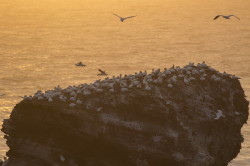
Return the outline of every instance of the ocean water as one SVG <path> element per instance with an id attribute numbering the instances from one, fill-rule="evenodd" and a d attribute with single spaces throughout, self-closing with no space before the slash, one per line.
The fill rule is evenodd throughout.
<path id="1" fill-rule="evenodd" d="M 104 78 L 97 76 L 99 68 L 105 70 L 110 76 L 137 72 L 141 70 L 150 70 L 154 68 L 170 67 L 174 64 L 182 66 L 190 62 L 198 63 L 203 61 L 222 72 L 224 71 L 241 77 L 241 83 L 247 96 L 250 96 L 250 1 L 242 0 L 212 0 L 208 1 L 192 0 L 108 0 L 44 0 L 40 1 L 34 0 L 1 0 L 0 7 L 0 94 L 5 94 L 0 97 L 0 115 L 1 125 L 4 118 L 8 118 L 13 107 L 21 100 L 21 96 L 34 94 L 38 89 L 47 90 L 59 85 L 65 88 L 69 85 L 76 85 L 90 82 Z M 246 124 L 242 129 L 242 133 L 245 139 L 240 154 L 228 165 L 233 166 L 250 166 L 250 125 Z M 221 18 L 214 21 L 213 17 L 218 14 L 236 14 L 241 20 L 232 17 L 229 21 Z M 8 149 L 3 138 L 3 133 L 0 132 L 0 155 L 4 156 Z M 124 16 L 136 15 L 136 17 L 129 19 L 122 23 L 112 13 Z M 88 67 L 77 67 L 73 64 L 80 61 L 86 63 Z"/>

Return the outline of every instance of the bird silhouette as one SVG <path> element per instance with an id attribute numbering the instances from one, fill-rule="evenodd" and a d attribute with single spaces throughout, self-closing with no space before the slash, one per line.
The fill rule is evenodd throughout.
<path id="1" fill-rule="evenodd" d="M 221 16 L 226 19 L 230 19 L 231 16 L 233 16 L 240 20 L 237 16 L 233 15 L 223 16 L 225 15 L 216 15 L 218 16 L 214 17 L 214 21 L 215 20 Z"/>
<path id="2" fill-rule="evenodd" d="M 79 62 L 75 64 L 75 66 L 79 66 L 83 67 L 88 66 L 82 63 L 83 62 Z"/>
<path id="3" fill-rule="evenodd" d="M 104 75 L 108 75 L 106 72 L 100 69 L 98 69 L 100 73 L 99 72 L 98 76 Z"/>
<path id="4" fill-rule="evenodd" d="M 126 19 L 135 17 L 137 16 L 134 16 L 122 17 L 118 15 L 113 13 L 113 15 L 117 16 L 120 20 L 122 22 L 124 22 Z"/>

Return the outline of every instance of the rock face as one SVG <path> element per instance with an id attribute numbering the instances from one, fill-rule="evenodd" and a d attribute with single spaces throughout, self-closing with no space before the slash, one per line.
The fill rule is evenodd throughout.
<path id="1" fill-rule="evenodd" d="M 5 120 L 2 130 L 6 135 L 7 143 L 10 149 L 7 153 L 9 166 L 142 166 L 225 166 L 239 153 L 243 139 L 240 131 L 248 116 L 248 102 L 245 98 L 244 92 L 237 77 L 224 73 L 220 73 L 203 63 L 196 66 L 189 64 L 183 68 L 175 67 L 161 71 L 156 69 L 149 74 L 142 72 L 131 75 L 98 81 L 92 84 L 84 84 L 63 89 L 59 87 L 44 93 L 39 91 L 33 96 L 27 97 L 15 106 L 9 119 Z"/>

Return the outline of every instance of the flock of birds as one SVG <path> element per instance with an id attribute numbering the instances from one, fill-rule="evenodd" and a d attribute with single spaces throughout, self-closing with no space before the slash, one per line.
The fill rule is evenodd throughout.
<path id="1" fill-rule="evenodd" d="M 218 15 L 214 17 L 214 20 L 219 19 L 217 18 L 221 17 L 225 19 L 230 19 L 232 16 L 238 19 L 239 20 L 240 20 L 237 16 L 233 15 Z M 122 17 L 118 15 L 113 13 L 113 15 L 114 15 L 119 18 L 121 22 L 123 22 L 127 19 L 132 18 L 137 16 L 134 16 Z"/>
<path id="2" fill-rule="evenodd" d="M 214 21 L 215 20 L 221 17 L 225 19 L 231 19 L 229 18 L 234 17 L 238 19 L 239 20 L 241 19 L 234 15 L 218 15 L 214 17 Z M 123 22 L 128 19 L 131 18 L 137 17 L 135 16 L 122 17 L 118 15 L 113 13 L 113 15 L 119 18 L 121 22 Z M 99 73 L 96 75 L 101 76 L 106 76 L 108 75 L 104 70 L 100 69 L 98 69 Z M 75 66 L 80 67 L 86 67 L 87 65 L 80 61 L 81 62 L 76 63 Z M 185 82 L 191 81 L 188 79 L 184 79 L 184 83 Z M 0 96 L 4 96 L 6 94 L 0 94 Z M 167 85 L 170 87 L 172 87 L 172 84 Z M 148 85 L 146 88 L 147 89 L 149 89 Z M 175 80 L 174 76 L 173 79 L 174 80 Z M 203 78 L 204 77 L 200 78 L 203 79 Z M 192 81 L 192 76 L 191 79 Z"/>
<path id="3" fill-rule="evenodd" d="M 214 17 L 214 20 L 219 19 L 217 18 L 221 17 L 225 19 L 231 19 L 229 18 L 234 17 L 240 20 L 237 16 L 233 15 L 218 15 Z M 113 15 L 114 15 L 119 18 L 121 22 L 123 22 L 127 19 L 132 18 L 137 16 L 134 16 L 122 17 L 118 15 L 113 13 Z M 97 75 L 100 76 L 104 76 L 108 75 L 104 70 L 98 69 L 99 72 L 101 72 Z M 87 65 L 83 63 L 81 61 L 75 64 L 75 65 L 79 67 L 86 67 Z"/>
<path id="4" fill-rule="evenodd" d="M 214 21 L 215 20 L 220 17 L 224 18 L 225 19 L 230 19 L 232 16 L 238 19 L 239 21 L 240 19 L 240 18 L 234 15 L 227 15 L 229 16 L 222 15 L 218 15 L 214 17 Z M 122 17 L 118 15 L 113 13 L 113 15 L 114 15 L 119 18 L 121 22 L 124 22 L 126 19 L 135 17 L 137 16 L 134 16 Z"/>
<path id="5" fill-rule="evenodd" d="M 100 76 L 104 76 L 109 75 L 103 70 L 99 69 L 98 70 L 100 73 L 96 75 Z M 80 67 L 86 67 L 87 65 L 81 62 L 81 61 L 77 63 L 76 62 L 75 66 Z"/>
<path id="6" fill-rule="evenodd" d="M 221 17 L 225 19 L 231 19 L 229 18 L 234 17 L 238 19 L 239 20 L 241 19 L 234 15 L 218 15 L 214 17 L 214 20 L 219 19 L 217 18 Z M 134 16 L 122 17 L 118 15 L 113 13 L 113 15 L 114 15 L 119 18 L 121 22 L 123 22 L 127 19 L 132 18 L 137 16 Z M 104 70 L 98 69 L 99 72 L 101 72 L 97 75 L 100 76 L 104 76 L 108 75 Z M 83 63 L 81 61 L 75 64 L 75 65 L 79 67 L 86 67 L 87 65 Z"/>
<path id="7" fill-rule="evenodd" d="M 103 80 L 98 80 L 93 83 L 89 84 L 82 84 L 78 86 L 70 86 L 64 89 L 59 86 L 55 87 L 54 90 L 50 90 L 43 92 L 39 90 L 32 96 L 24 96 L 23 99 L 26 100 L 30 100 L 34 99 L 41 100 L 46 100 L 49 102 L 53 102 L 57 97 L 60 101 L 68 103 L 69 107 L 74 107 L 78 104 L 83 104 L 83 101 L 80 100 L 79 96 L 88 96 L 94 93 L 109 93 L 120 92 L 124 93 L 129 91 L 134 88 L 141 89 L 147 91 L 151 91 L 156 86 L 162 85 L 168 88 L 172 88 L 180 81 L 187 85 L 195 81 L 205 81 L 209 79 L 218 82 L 222 81 L 226 78 L 239 79 L 239 77 L 225 73 L 220 73 L 214 69 L 207 66 L 204 62 L 195 66 L 194 63 L 190 63 L 182 68 L 178 66 L 177 67 L 165 68 L 161 73 L 160 69 L 154 70 L 154 68 L 149 75 L 146 71 L 137 73 L 133 75 L 121 75 L 117 77 L 113 76 L 113 78 L 107 78 Z M 232 16 L 240 20 L 237 16 L 233 15 L 218 15 L 214 17 L 214 21 L 220 17 L 226 19 L 230 19 Z M 119 18 L 122 23 L 127 19 L 137 17 L 135 16 L 122 17 L 118 15 L 113 13 L 113 15 Z M 98 69 L 99 73 L 98 76 L 106 76 L 108 75 L 104 70 Z M 216 114 L 216 120 L 223 116 L 222 111 L 218 110 Z M 86 67 L 87 65 L 82 62 L 79 62 L 74 65 L 80 67 Z M 6 94 L 0 94 L 0 96 L 4 96 Z M 5 162 L 7 161 L 5 158 Z"/>
<path id="8" fill-rule="evenodd" d="M 221 17 L 225 19 L 231 19 L 229 18 L 234 17 L 238 19 L 239 20 L 241 19 L 234 15 L 218 15 L 214 17 L 214 20 L 219 19 L 217 18 Z M 130 18 L 137 17 L 135 16 L 122 17 L 118 15 L 113 13 L 113 15 L 119 18 L 121 22 L 123 22 L 128 19 Z M 99 73 L 96 75 L 101 76 L 106 76 L 108 75 L 104 70 L 100 69 L 98 69 Z M 87 65 L 80 61 L 81 62 L 76 63 L 75 66 L 80 67 L 86 67 Z M 0 94 L 0 96 L 4 96 L 6 94 Z"/>
<path id="9" fill-rule="evenodd" d="M 79 104 L 83 104 L 83 100 L 84 96 L 88 96 L 94 94 L 106 93 L 110 94 L 115 93 L 125 93 L 135 89 L 139 89 L 145 91 L 151 91 L 160 86 L 165 87 L 169 89 L 173 88 L 179 84 L 183 84 L 187 86 L 193 83 L 198 81 L 205 82 L 211 81 L 216 82 L 225 82 L 226 79 L 239 79 L 239 77 L 229 74 L 225 72 L 221 73 L 212 68 L 208 66 L 203 62 L 196 65 L 194 63 L 190 63 L 182 68 L 178 66 L 175 67 L 174 65 L 170 68 L 166 68 L 162 71 L 159 69 L 154 69 L 149 73 L 141 71 L 132 75 L 120 75 L 116 77 L 114 76 L 111 78 L 108 77 L 103 80 L 97 80 L 93 83 L 87 84 L 83 84 L 76 86 L 69 86 L 63 90 L 59 85 L 52 90 L 45 91 L 44 94 L 40 89 L 32 96 L 23 96 L 24 100 L 44 100 L 49 102 L 53 102 L 54 100 L 63 102 L 67 103 L 69 107 L 74 107 Z"/>

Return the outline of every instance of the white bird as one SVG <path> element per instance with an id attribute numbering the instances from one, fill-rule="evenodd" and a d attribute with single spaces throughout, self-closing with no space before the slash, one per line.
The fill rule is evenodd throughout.
<path id="1" fill-rule="evenodd" d="M 75 107 L 77 105 L 75 103 L 71 103 L 70 102 L 69 107 Z"/>
<path id="2" fill-rule="evenodd" d="M 81 100 L 77 100 L 76 103 L 78 104 L 82 104 L 82 101 Z"/>
<path id="3" fill-rule="evenodd" d="M 38 100 L 42 100 L 43 98 L 43 96 L 38 96 L 37 98 Z"/>
<path id="4" fill-rule="evenodd" d="M 48 100 L 49 102 L 53 102 L 53 98 L 51 97 L 49 97 Z"/>
<path id="5" fill-rule="evenodd" d="M 91 92 L 87 90 L 84 90 L 83 93 L 83 95 L 87 95 L 85 96 L 90 95 L 91 95 Z"/>
<path id="6" fill-rule="evenodd" d="M 4 158 L 4 162 L 3 160 L 2 166 L 7 166 L 9 162 L 9 161 L 5 156 Z"/>
<path id="7" fill-rule="evenodd" d="M 127 92 L 128 90 L 128 88 L 121 88 L 122 93 L 123 92 Z"/>
<path id="8" fill-rule="evenodd" d="M 144 89 L 148 91 L 152 90 L 151 89 L 149 85 L 146 85 Z"/>
<path id="9" fill-rule="evenodd" d="M 167 86 L 169 87 L 167 88 L 173 88 L 173 86 L 170 82 Z"/>
<path id="10" fill-rule="evenodd" d="M 113 88 L 108 90 L 111 92 L 114 92 L 114 89 Z"/>
<path id="11" fill-rule="evenodd" d="M 225 15 L 216 15 L 218 16 L 214 17 L 214 21 L 215 20 L 221 16 L 226 19 L 230 19 L 231 16 L 233 16 L 240 20 L 237 16 L 233 15 L 223 16 Z"/>
<path id="12" fill-rule="evenodd" d="M 62 155 L 60 155 L 60 160 L 63 162 L 66 160 L 64 156 Z"/>
<path id="13" fill-rule="evenodd" d="M 222 117 L 226 117 L 222 114 L 224 113 L 220 110 L 217 110 L 216 117 L 213 119 L 217 120 L 221 118 Z"/>
<path id="14" fill-rule="evenodd" d="M 123 17 L 119 16 L 118 15 L 113 13 L 113 15 L 118 16 L 116 17 L 120 18 L 120 21 L 123 22 L 125 21 L 123 20 L 127 20 L 125 19 L 136 17 L 136 16 Z"/>

